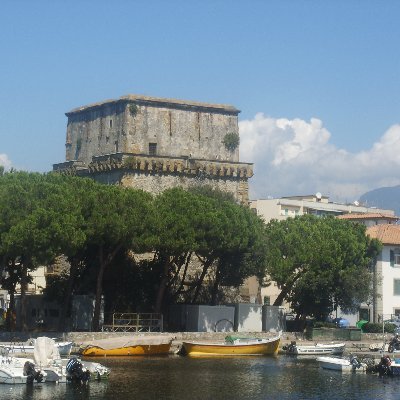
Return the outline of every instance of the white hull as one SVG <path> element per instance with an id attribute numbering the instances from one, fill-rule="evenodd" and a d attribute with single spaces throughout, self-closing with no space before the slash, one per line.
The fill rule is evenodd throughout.
<path id="1" fill-rule="evenodd" d="M 315 360 L 317 360 L 322 368 L 326 369 L 335 370 L 343 372 L 366 372 L 366 365 L 362 364 L 358 369 L 347 359 L 338 358 L 334 357 L 319 357 Z"/>
<path id="2" fill-rule="evenodd" d="M 0 344 L 0 349 L 4 349 L 4 353 L 17 354 L 33 354 L 35 346 L 34 345 L 14 344 L 2 344 L 1 346 Z M 58 349 L 61 356 L 69 356 L 71 352 L 73 342 L 57 342 L 56 345 Z"/>
<path id="3" fill-rule="evenodd" d="M 299 346 L 296 345 L 294 348 L 293 354 L 302 355 L 339 355 L 343 354 L 345 348 L 345 344 L 341 343 L 339 344 L 317 344 L 313 346 L 309 345 Z"/>
<path id="4" fill-rule="evenodd" d="M 23 375 L 23 374 L 22 370 L 15 370 L 14 368 L 0 367 L 0 384 L 26 384 L 27 380 L 27 377 Z"/>

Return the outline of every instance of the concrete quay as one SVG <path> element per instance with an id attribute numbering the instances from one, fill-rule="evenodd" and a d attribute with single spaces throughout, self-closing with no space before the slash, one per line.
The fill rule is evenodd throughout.
<path id="1" fill-rule="evenodd" d="M 275 333 L 263 332 L 161 332 L 71 332 L 60 333 L 54 332 L 33 332 L 29 333 L 15 332 L 0 332 L 0 344 L 11 343 L 17 344 L 27 342 L 29 339 L 44 336 L 50 337 L 62 341 L 72 341 L 74 344 L 72 353 L 76 354 L 83 343 L 97 340 L 123 336 L 132 337 L 148 336 L 157 337 L 172 338 L 171 354 L 175 354 L 180 348 L 183 341 L 223 341 L 226 335 L 232 334 L 236 336 L 266 338 L 275 336 Z M 388 342 L 391 337 L 390 333 L 384 336 L 382 334 L 361 334 L 361 341 L 345 341 L 346 345 L 345 354 L 355 354 L 362 357 L 380 358 L 383 344 Z M 299 344 L 306 345 L 311 345 L 317 342 L 322 343 L 328 343 L 333 340 L 307 340 L 303 333 L 297 333 L 283 332 L 281 340 L 280 348 L 294 341 Z M 281 350 L 280 353 L 285 353 Z"/>

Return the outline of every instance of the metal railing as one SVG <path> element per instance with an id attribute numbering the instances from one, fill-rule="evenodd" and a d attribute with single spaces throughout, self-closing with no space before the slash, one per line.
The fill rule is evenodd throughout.
<path id="1" fill-rule="evenodd" d="M 163 332 L 163 318 L 162 314 L 158 313 L 112 313 L 112 323 L 103 325 L 102 330 L 110 332 Z"/>

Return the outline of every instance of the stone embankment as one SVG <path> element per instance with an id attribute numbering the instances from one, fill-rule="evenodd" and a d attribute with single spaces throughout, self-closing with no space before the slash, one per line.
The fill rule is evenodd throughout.
<path id="1" fill-rule="evenodd" d="M 220 341 L 224 339 L 226 335 L 231 334 L 239 336 L 250 337 L 266 338 L 274 336 L 274 333 L 260 332 L 174 332 L 153 333 L 141 332 L 137 333 L 133 332 L 70 332 L 66 333 L 46 332 L 25 333 L 7 332 L 0 332 L 0 342 L 13 343 L 25 342 L 31 338 L 35 338 L 41 336 L 46 336 L 64 341 L 71 341 L 74 343 L 73 352 L 77 352 L 80 346 L 85 343 L 100 339 L 125 336 L 154 336 L 169 337 L 173 339 L 171 349 L 172 354 L 177 352 L 181 346 L 183 341 Z M 391 336 L 389 333 L 385 337 L 381 334 L 361 334 L 361 341 L 346 341 L 346 353 L 366 355 L 376 358 L 380 357 L 380 349 L 390 340 Z M 331 342 L 331 340 L 307 340 L 302 333 L 295 333 L 283 332 L 281 342 L 281 348 L 295 340 L 298 344 L 311 345 L 316 342 L 323 343 Z"/>

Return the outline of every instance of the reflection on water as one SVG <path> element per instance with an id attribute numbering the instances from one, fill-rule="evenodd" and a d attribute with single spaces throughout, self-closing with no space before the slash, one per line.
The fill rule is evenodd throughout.
<path id="1" fill-rule="evenodd" d="M 359 400 L 380 399 L 398 399 L 399 378 L 387 378 L 383 380 L 377 376 L 362 374 L 348 374 L 320 369 L 313 358 L 298 359 L 294 357 L 238 357 L 216 358 L 195 358 L 172 356 L 160 357 L 103 358 L 100 362 L 111 368 L 110 381 L 102 382 L 92 382 L 88 385 L 58 384 L 37 384 L 32 386 L 18 385 L 0 385 L 0 399 L 21 400 L 79 400 L 83 399 L 116 400 L 134 399 L 139 400 L 173 400 L 220 400 L 224 399 L 237 400 L 256 400 L 277 399 L 281 400 L 308 399 L 355 399 Z"/>

